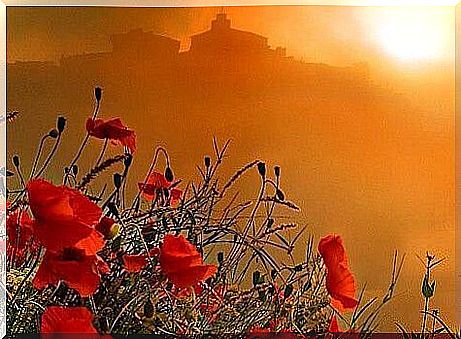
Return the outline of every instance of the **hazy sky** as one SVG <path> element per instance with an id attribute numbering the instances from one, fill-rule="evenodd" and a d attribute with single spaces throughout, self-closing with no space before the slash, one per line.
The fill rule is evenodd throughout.
<path id="1" fill-rule="evenodd" d="M 286 47 L 288 54 L 309 61 L 342 65 L 373 60 L 375 66 L 378 62 L 408 65 L 408 61 L 417 61 L 431 64 L 440 62 L 451 63 L 454 57 L 454 7 L 358 7 L 312 6 L 297 7 L 295 11 L 292 6 L 260 6 L 256 7 L 226 7 L 225 11 L 230 15 L 233 27 L 255 32 L 268 37 L 270 45 Z M 109 35 L 124 32 L 138 27 L 181 40 L 182 49 L 188 49 L 190 35 L 207 30 L 212 19 L 221 8 L 141 8 L 75 7 L 8 7 L 7 20 L 8 45 L 7 56 L 9 61 L 20 60 L 51 60 L 58 61 L 61 55 L 109 50 Z"/>
<path id="2" fill-rule="evenodd" d="M 272 47 L 287 47 L 287 54 L 306 61 L 340 65 L 366 62 L 374 73 L 369 87 L 362 89 L 354 82 L 344 87 L 342 82 L 304 87 L 284 73 L 274 76 L 279 82 L 258 84 L 255 92 L 244 86 L 223 85 L 221 94 L 204 79 L 183 77 L 192 85 L 187 89 L 169 86 L 170 74 L 163 80 L 148 77 L 141 83 L 124 79 L 102 84 L 104 88 L 103 117 L 120 116 L 138 134 L 139 146 L 133 172 L 144 175 L 144 167 L 152 153 L 152 145 L 166 145 L 176 164 L 175 171 L 184 175 L 201 160 L 214 135 L 220 140 L 233 139 L 233 150 L 229 172 L 255 157 L 276 162 L 283 167 L 285 189 L 302 208 L 302 214 L 317 237 L 328 231 L 343 234 L 359 282 L 370 282 L 371 293 L 387 288 L 387 270 L 395 248 L 408 254 L 408 264 L 395 305 L 386 313 L 389 328 L 393 327 L 398 308 L 407 312 L 408 324 L 416 325 L 419 320 L 421 269 L 415 255 L 430 250 L 449 259 L 438 273 L 436 304 L 442 309 L 448 322 L 453 320 L 454 270 L 454 92 L 454 7 L 391 7 L 261 6 L 257 7 L 225 7 L 233 27 L 266 36 Z M 109 35 L 140 28 L 181 40 L 181 48 L 187 51 L 190 36 L 208 29 L 219 8 L 195 8 L 7 7 L 7 56 L 9 62 L 20 60 L 51 60 L 59 63 L 60 56 L 110 50 Z M 35 79 L 10 71 L 8 81 L 8 103 L 11 109 L 19 109 L 23 116 L 8 129 L 8 151 L 32 156 L 37 146 L 29 140 L 37 140 L 55 119 L 56 112 L 68 112 L 69 128 L 59 157 L 69 157 L 79 142 L 92 98 L 94 74 L 86 69 L 90 82 L 84 83 L 61 78 L 52 86 L 53 78 Z M 74 72 L 85 73 L 84 65 Z M 409 86 L 403 85 L 405 79 L 411 79 Z M 217 78 L 217 84 L 227 82 Z M 119 75 L 117 63 L 114 74 Z M 395 81 L 388 85 L 387 78 Z"/>

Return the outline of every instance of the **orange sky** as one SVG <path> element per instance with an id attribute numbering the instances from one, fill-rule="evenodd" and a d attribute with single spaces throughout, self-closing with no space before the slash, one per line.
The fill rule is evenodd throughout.
<path id="1" fill-rule="evenodd" d="M 219 96 L 206 86 L 191 86 L 186 93 L 160 86 L 163 92 L 159 94 L 154 80 L 144 79 L 142 84 L 118 87 L 104 83 L 103 117 L 119 116 L 138 133 L 139 147 L 133 167 L 134 176 L 143 173 L 154 144 L 167 146 L 175 164 L 175 171 L 184 178 L 191 179 L 194 166 L 210 148 L 212 137 L 233 140 L 227 174 L 254 158 L 261 158 L 282 166 L 284 190 L 304 209 L 299 219 L 308 222 L 309 230 L 318 237 L 327 232 L 343 234 L 353 267 L 361 284 L 368 282 L 371 296 L 386 288 L 389 265 L 395 248 L 408 254 L 408 269 L 403 275 L 400 292 L 393 307 L 407 313 L 408 324 L 417 329 L 421 267 L 415 256 L 429 249 L 450 259 L 436 275 L 440 289 L 434 302 L 444 311 L 449 323 L 453 322 L 454 267 L 454 7 L 324 7 L 265 6 L 261 7 L 225 7 L 234 27 L 266 36 L 270 45 L 287 47 L 287 54 L 306 61 L 344 66 L 364 61 L 371 70 L 371 84 L 367 88 L 332 86 L 338 95 L 330 91 L 329 84 L 303 88 L 284 83 L 252 92 L 245 88 L 223 87 L 224 95 Z M 207 30 L 220 8 L 9 8 L 7 22 L 8 60 L 51 60 L 58 63 L 60 56 L 110 50 L 109 36 L 138 27 L 181 40 L 182 49 L 187 49 L 190 35 Z M 9 81 L 9 109 L 20 109 L 23 117 L 9 127 L 8 152 L 16 152 L 31 157 L 36 145 L 29 140 L 38 140 L 54 121 L 57 112 L 67 112 L 70 127 L 59 160 L 68 157 L 83 132 L 82 127 L 92 103 L 92 80 L 68 93 L 59 92 L 59 99 L 38 79 L 15 78 Z M 392 327 L 398 315 L 390 309 L 386 314 L 388 330 Z"/>
<path id="2" fill-rule="evenodd" d="M 423 62 L 452 62 L 454 55 L 454 7 L 354 7 L 320 6 L 299 7 L 295 10 L 290 6 L 261 6 L 259 7 L 226 7 L 226 12 L 231 16 L 234 27 L 256 32 L 268 37 L 270 45 L 286 47 L 289 54 L 308 61 L 329 63 L 342 65 L 358 62 L 389 62 L 398 63 L 402 61 L 388 53 L 385 35 L 393 32 L 392 27 L 401 32 L 409 30 L 409 38 L 417 39 L 423 37 L 426 48 L 434 51 L 434 56 Z M 182 40 L 182 48 L 187 49 L 190 35 L 207 29 L 210 21 L 220 9 L 219 7 L 187 9 L 175 8 L 150 9 L 146 8 L 94 8 L 87 10 L 78 7 L 56 8 L 18 8 L 8 7 L 8 60 L 25 59 L 58 60 L 62 54 L 68 54 L 106 50 L 110 48 L 107 36 L 113 33 L 125 32 L 134 27 L 139 27 Z M 402 28 L 403 23 L 410 24 Z"/>

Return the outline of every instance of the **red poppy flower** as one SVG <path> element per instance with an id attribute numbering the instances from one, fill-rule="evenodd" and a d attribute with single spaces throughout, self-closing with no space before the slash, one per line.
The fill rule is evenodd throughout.
<path id="1" fill-rule="evenodd" d="M 33 253 L 37 250 L 38 246 L 37 242 L 33 239 L 33 227 L 32 229 L 33 222 L 28 213 L 25 211 L 16 210 L 16 211 L 7 216 L 6 224 L 7 236 L 6 247 L 8 258 L 16 265 L 21 265 L 24 261 L 26 253 Z"/>
<path id="2" fill-rule="evenodd" d="M 114 144 L 120 144 L 127 147 L 133 154 L 136 150 L 136 136 L 134 131 L 129 129 L 121 122 L 120 118 L 113 118 L 109 120 L 105 121 L 101 119 L 96 119 L 88 118 L 86 123 L 86 127 L 88 134 L 96 138 L 103 139 L 109 139 Z"/>
<path id="3" fill-rule="evenodd" d="M 136 273 L 140 271 L 149 263 L 148 258 L 148 256 L 144 254 L 132 255 L 125 254 L 122 258 L 124 264 L 124 268 L 129 272 L 132 273 Z M 149 253 L 151 257 L 157 255 L 159 252 L 158 248 L 153 248 Z"/>
<path id="4" fill-rule="evenodd" d="M 58 251 L 66 247 L 74 247 L 84 249 L 87 255 L 96 254 L 104 245 L 103 237 L 94 227 L 99 221 L 101 214 L 101 209 L 78 191 L 64 186 L 55 186 L 45 180 L 37 179 L 29 182 L 27 186 L 30 207 L 35 218 L 33 226 L 34 234 L 39 242 L 51 251 Z"/>
<path id="5" fill-rule="evenodd" d="M 346 309 L 352 309 L 356 307 L 358 303 L 357 299 L 355 298 L 356 290 L 355 280 L 353 275 L 348 266 L 347 256 L 343 244 L 341 237 L 338 235 L 333 234 L 323 237 L 319 243 L 318 250 L 322 257 L 327 270 L 326 285 L 327 290 L 332 299 L 332 305 L 342 311 Z"/>
<path id="6" fill-rule="evenodd" d="M 41 289 L 50 284 L 55 286 L 61 280 L 66 283 L 69 287 L 74 289 L 79 292 L 81 296 L 88 296 L 93 294 L 99 286 L 100 280 L 100 273 L 109 273 L 109 268 L 105 262 L 99 257 L 94 255 L 89 256 L 85 254 L 83 250 L 75 248 L 67 248 L 58 253 L 47 251 L 33 280 L 34 288 Z"/>
<path id="7" fill-rule="evenodd" d="M 41 333 L 77 333 L 81 334 L 86 333 L 98 334 L 92 323 L 93 321 L 93 314 L 85 307 L 72 307 L 50 306 L 44 312 L 41 319 Z"/>
<path id="8" fill-rule="evenodd" d="M 162 270 L 168 278 L 176 287 L 181 288 L 192 286 L 207 279 L 215 274 L 217 270 L 216 265 L 205 265 L 200 255 L 194 246 L 186 239 L 182 235 L 176 236 L 167 234 L 164 238 L 163 244 L 161 245 L 160 250 L 159 262 Z"/>
<path id="9" fill-rule="evenodd" d="M 154 172 L 150 174 L 150 175 L 146 183 L 138 183 L 138 186 L 141 191 L 143 196 L 149 201 L 153 201 L 155 199 L 157 192 L 165 189 L 169 189 L 170 203 L 173 205 L 177 203 L 181 198 L 182 194 L 182 190 L 175 188 L 170 188 L 172 184 L 166 180 L 164 174 L 158 172 Z"/>

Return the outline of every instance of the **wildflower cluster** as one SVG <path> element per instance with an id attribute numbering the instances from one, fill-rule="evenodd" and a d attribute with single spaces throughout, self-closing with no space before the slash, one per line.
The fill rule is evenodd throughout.
<path id="1" fill-rule="evenodd" d="M 46 181 L 46 171 L 59 147 L 67 120 L 60 116 L 56 126 L 42 140 L 28 180 L 24 176 L 18 155 L 13 157 L 14 172 L 20 179 L 21 187 L 8 190 L 6 251 L 8 255 L 8 331 L 12 333 L 95 333 L 102 335 L 144 333 L 171 334 L 236 334 L 251 335 L 261 332 L 281 332 L 296 335 L 341 331 L 337 320 L 347 325 L 346 331 L 371 332 L 374 328 L 373 301 L 360 306 L 363 298 L 356 296 L 357 286 L 349 265 L 341 237 L 333 234 L 323 237 L 316 247 L 311 236 L 305 244 L 306 256 L 301 262 L 294 257 L 293 250 L 299 243 L 303 229 L 290 240 L 286 234 L 298 225 L 278 223 L 274 210 L 299 209 L 287 197 L 280 186 L 281 169 L 275 166 L 273 178 L 264 162 L 256 160 L 244 166 L 222 186 L 216 177 L 229 143 L 220 148 L 215 140 L 215 159 L 204 157 L 204 166 L 199 168 L 202 181 L 185 185 L 175 177 L 168 154 L 163 148 L 157 148 L 146 176 L 137 180 L 136 195 L 129 203 L 126 192 L 127 178 L 136 150 L 136 134 L 117 118 L 105 120 L 97 117 L 102 97 L 101 88 L 95 88 L 95 112 L 86 122 L 86 135 L 74 158 L 65 168 L 62 183 Z M 256 200 L 238 201 L 238 194 L 231 195 L 232 187 L 244 174 L 255 169 L 260 177 L 260 192 Z M 92 170 L 79 174 L 79 160 L 90 138 L 104 140 L 103 147 Z M 99 174 L 119 166 L 120 170 L 113 173 L 112 190 L 94 193 Z M 109 143 L 124 150 L 114 158 L 103 158 Z M 40 167 L 42 145 L 49 140 L 55 141 L 53 146 Z M 157 162 L 163 156 L 167 165 L 161 170 Z"/>

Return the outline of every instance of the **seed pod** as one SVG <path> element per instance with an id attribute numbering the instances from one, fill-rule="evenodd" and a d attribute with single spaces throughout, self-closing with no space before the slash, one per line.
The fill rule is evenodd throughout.
<path id="1" fill-rule="evenodd" d="M 99 87 L 95 87 L 94 92 L 95 97 L 98 102 L 101 100 L 102 94 L 102 89 Z"/>
<path id="2" fill-rule="evenodd" d="M 170 167 L 167 167 L 165 170 L 165 178 L 168 182 L 172 182 L 174 178 L 173 172 L 172 171 Z"/>
<path id="3" fill-rule="evenodd" d="M 114 185 L 117 189 L 121 187 L 122 181 L 122 176 L 118 173 L 114 173 L 113 177 Z"/>
<path id="4" fill-rule="evenodd" d="M 12 158 L 12 161 L 15 167 L 19 167 L 20 165 L 20 159 L 18 155 L 14 155 Z"/>
<path id="5" fill-rule="evenodd" d="M 205 166 L 206 168 L 210 167 L 211 163 L 211 160 L 209 156 L 205 156 L 204 160 Z"/>
<path id="6" fill-rule="evenodd" d="M 275 166 L 274 169 L 275 176 L 278 177 L 280 176 L 280 168 L 279 166 Z"/>
<path id="7" fill-rule="evenodd" d="M 74 175 L 77 175 L 78 173 L 78 167 L 75 163 L 72 167 L 72 171 Z"/>
<path id="8" fill-rule="evenodd" d="M 263 177 L 265 177 L 266 173 L 266 167 L 264 162 L 259 162 L 257 165 L 259 174 Z"/>
<path id="9" fill-rule="evenodd" d="M 152 318 L 154 314 L 155 311 L 154 306 L 149 298 L 144 305 L 144 316 L 147 318 Z"/>
<path id="10" fill-rule="evenodd" d="M 59 133 L 57 129 L 53 129 L 49 131 L 48 136 L 54 139 L 56 139 L 58 137 Z"/>
<path id="11" fill-rule="evenodd" d="M 57 123 L 57 129 L 59 133 L 62 133 L 64 131 L 66 123 L 66 118 L 62 116 L 60 116 L 59 118 L 58 116 Z"/>

